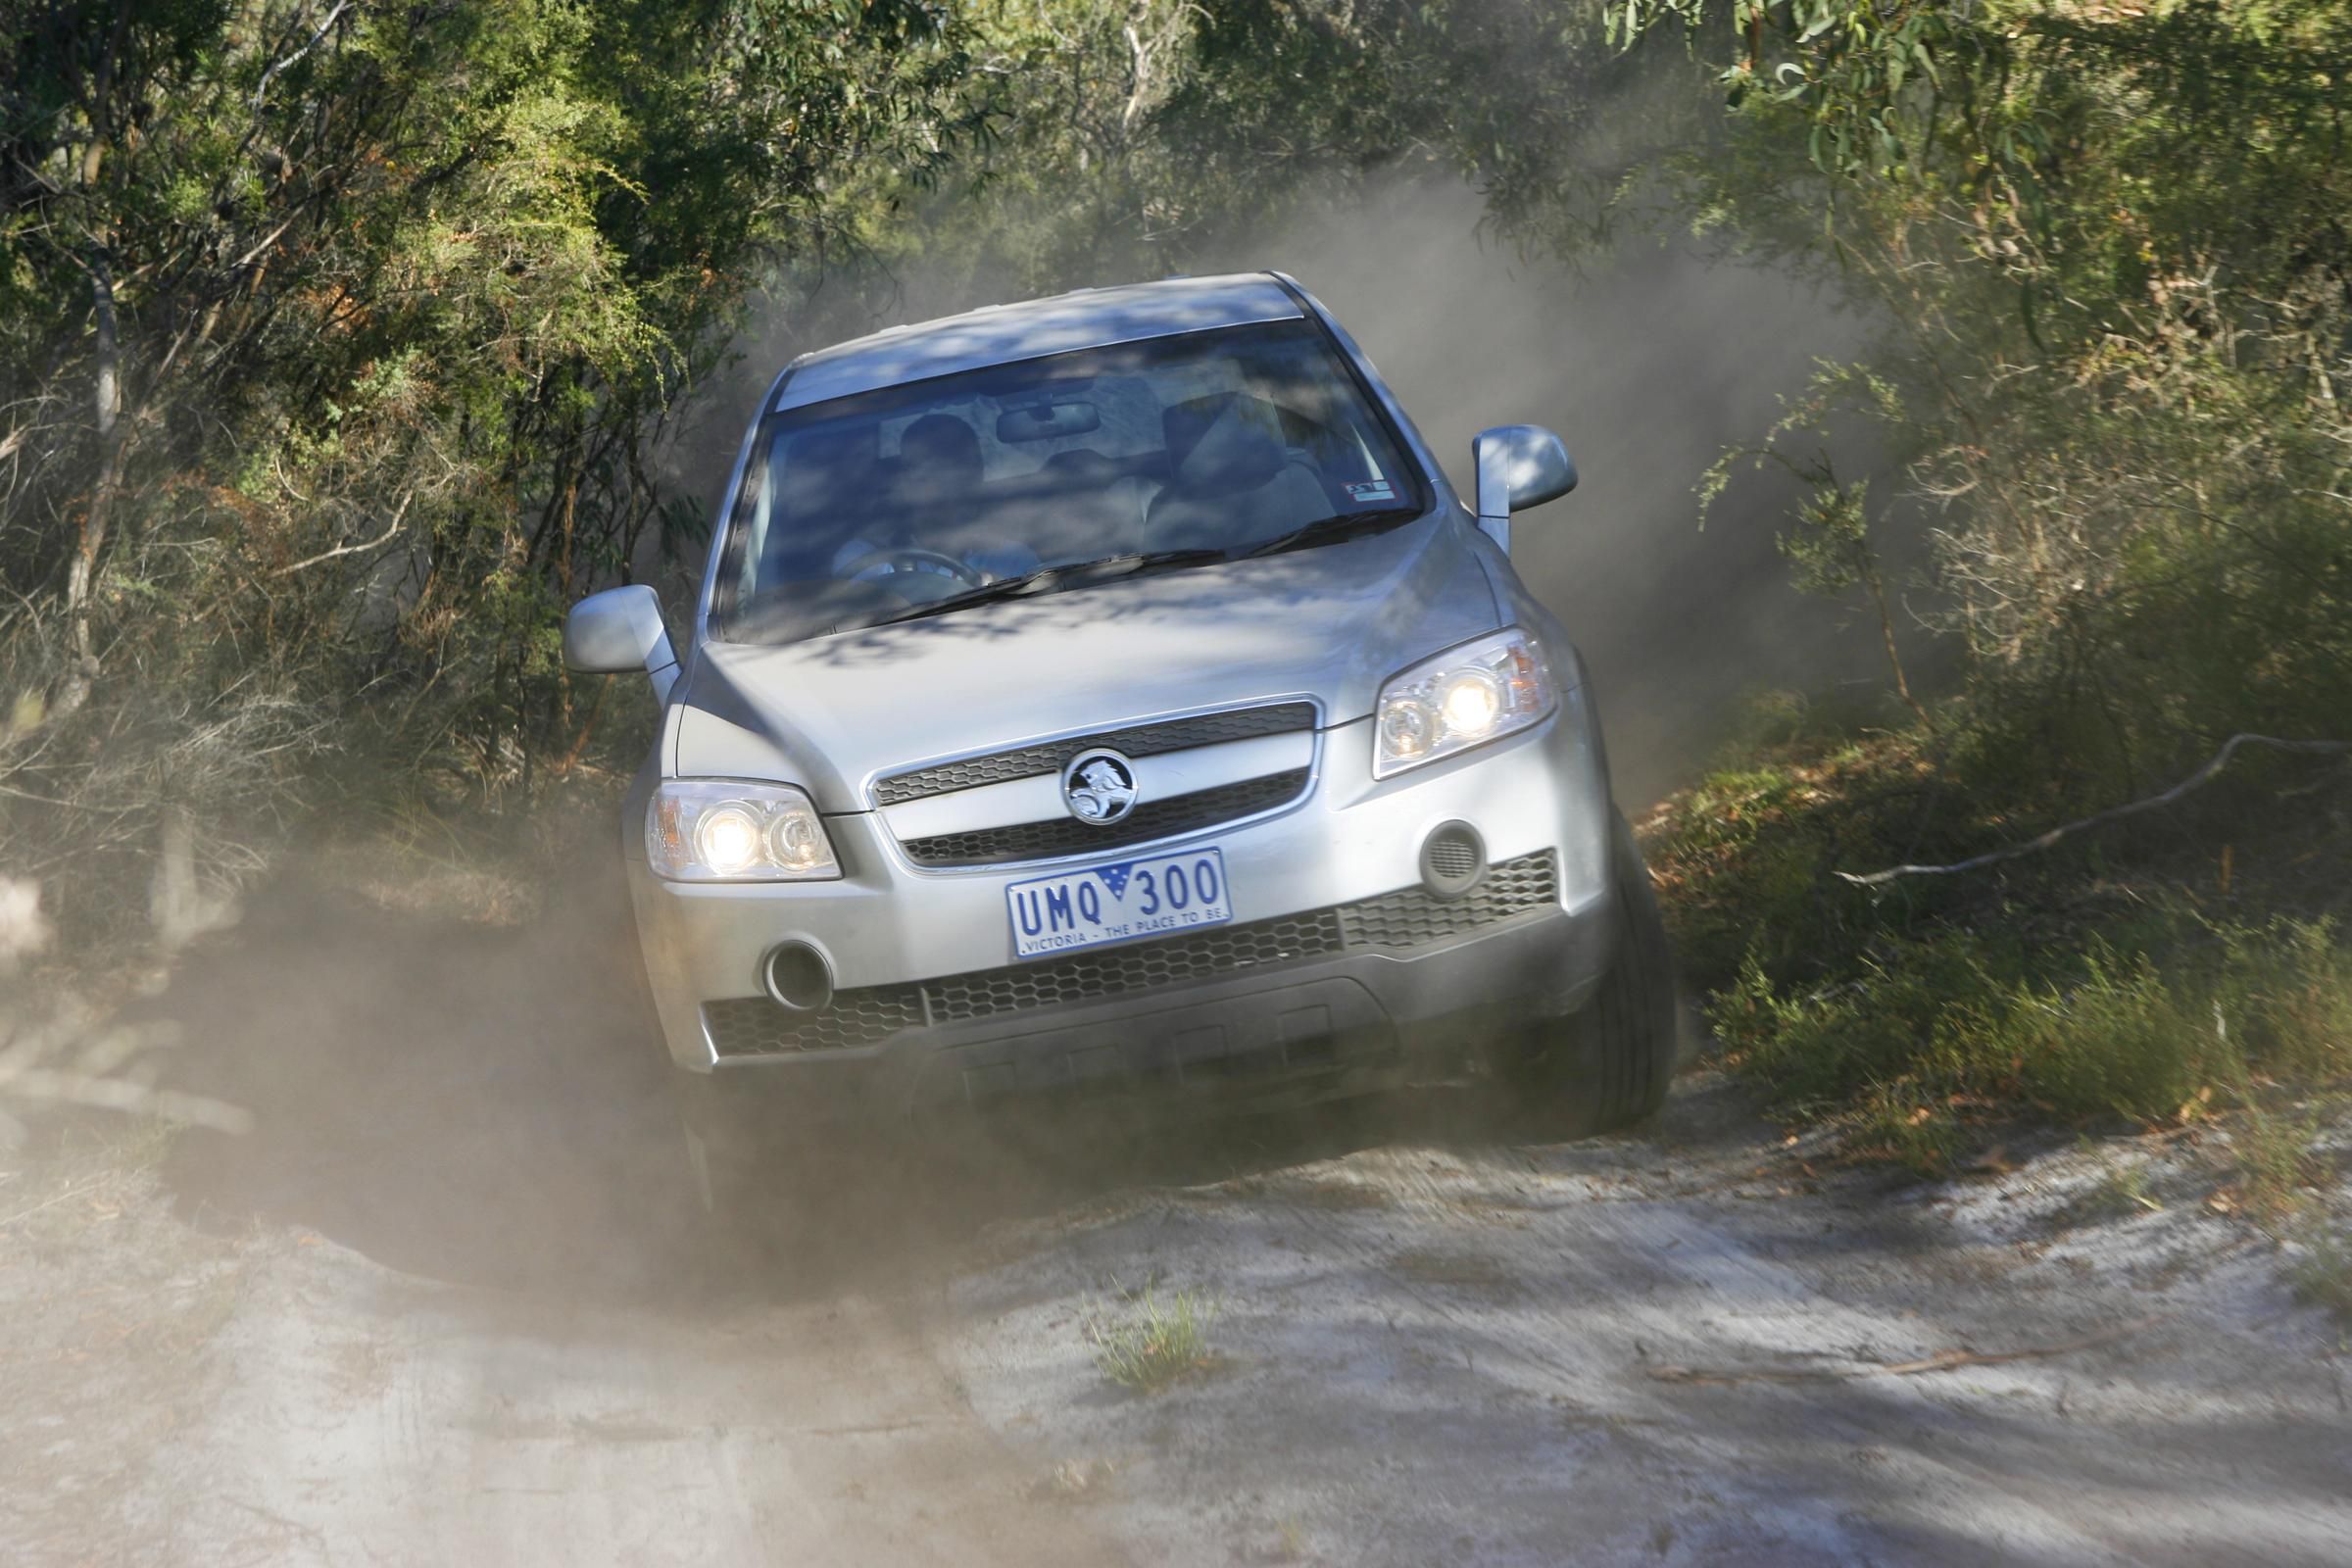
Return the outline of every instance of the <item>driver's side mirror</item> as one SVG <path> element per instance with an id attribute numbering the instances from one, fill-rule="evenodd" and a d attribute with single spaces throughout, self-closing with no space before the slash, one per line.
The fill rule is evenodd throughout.
<path id="1" fill-rule="evenodd" d="M 1478 434 L 1473 444 L 1476 478 L 1476 508 L 1480 526 L 1507 551 L 1509 543 L 1508 520 L 1510 514 L 1540 505 L 1571 491 L 1579 481 L 1576 467 L 1559 437 L 1544 427 L 1523 424 L 1493 427 Z"/>
<path id="2" fill-rule="evenodd" d="M 575 604 L 564 620 L 564 651 L 566 667 L 579 672 L 619 673 L 642 668 L 652 681 L 658 701 L 665 704 L 679 668 L 657 596 L 649 586 L 635 583 L 595 593 Z"/>

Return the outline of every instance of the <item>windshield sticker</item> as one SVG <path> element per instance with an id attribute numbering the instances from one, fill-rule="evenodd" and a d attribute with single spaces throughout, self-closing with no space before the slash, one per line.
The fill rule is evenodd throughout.
<path id="1" fill-rule="evenodd" d="M 1396 500 L 1396 493 L 1392 483 L 1384 480 L 1346 483 L 1345 488 L 1352 503 L 1359 505 L 1381 502 L 1392 502 Z"/>

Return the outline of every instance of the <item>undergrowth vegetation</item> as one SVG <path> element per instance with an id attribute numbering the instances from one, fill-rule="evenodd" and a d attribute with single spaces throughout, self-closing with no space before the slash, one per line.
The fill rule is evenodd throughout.
<path id="1" fill-rule="evenodd" d="M 2024 1115 L 2076 1127 L 2228 1122 L 2252 1209 L 2278 1218 L 2322 1175 L 2307 1154 L 2331 1095 L 2352 1085 L 2352 953 L 2340 918 L 2352 849 L 2338 761 L 2228 787 L 2153 825 L 2104 829 L 1982 870 L 1858 885 L 1838 873 L 1869 873 L 1915 858 L 1943 863 L 2033 835 L 2048 823 L 1999 806 L 1912 735 L 1886 734 L 1857 742 L 1811 742 L 1719 771 L 1663 806 L 1647 824 L 1648 849 L 1690 970 L 1728 1060 L 1790 1116 L 1836 1122 L 1852 1153 L 1892 1159 L 1924 1174 L 1946 1173 Z"/>
<path id="2" fill-rule="evenodd" d="M 588 586 L 667 571 L 702 537 L 693 498 L 658 481 L 662 437 L 685 393 L 714 368 L 762 270 L 848 228 L 866 162 L 917 178 L 960 119 L 961 48 L 932 10 L 912 4 L 727 0 L 584 6 L 525 0 L 421 7 L 275 0 L 0 4 L 0 858 L 41 888 L 65 949 L 105 955 L 142 939 L 141 904 L 161 836 L 182 832 L 199 880 L 224 887 L 254 873 L 306 808 L 356 790 L 491 807 L 523 805 L 599 740 L 647 721 L 641 705 L 574 692 L 556 656 L 562 609 Z"/>
<path id="3" fill-rule="evenodd" d="M 2308 1303 L 2328 1310 L 2346 1326 L 2352 1326 L 2352 1230 L 2338 1229 L 2315 1230 L 2303 1255 L 2290 1272 L 2298 1297 Z"/>
<path id="4" fill-rule="evenodd" d="M 1672 921 L 1729 1060 L 1789 1116 L 1834 1122 L 1851 1152 L 1940 1174 L 1995 1146 L 2017 1122 L 2212 1128 L 2237 1174 L 2216 1202 L 2284 1231 L 2341 1199 L 2341 1176 L 2319 1152 L 2352 1087 L 2352 431 L 2341 393 L 2352 373 L 2352 14 L 2327 0 L 2224 0 L 1842 7 L 1826 0 L 1637 0 L 1617 15 L 1625 32 L 1673 29 L 1716 69 L 1733 113 L 1729 151 L 1681 166 L 1704 215 L 1769 255 L 1818 260 L 1888 328 L 1876 353 L 1823 366 L 1759 444 L 1731 452 L 1700 484 L 1708 500 L 1748 461 L 1779 464 L 1808 487 L 1780 539 L 1801 585 L 1844 601 L 1885 633 L 1887 695 L 1876 713 L 1820 719 L 1787 699 L 1772 704 L 1705 779 L 1660 808 L 1647 833 Z M 1928 533 L 1931 562 L 1913 581 L 1892 577 L 1882 546 L 1893 530 Z M 1903 664 L 1923 634 L 1939 640 L 1950 672 L 1923 690 Z M 1842 466 L 1838 431 L 1863 427 L 1885 442 L 1874 472 Z"/>

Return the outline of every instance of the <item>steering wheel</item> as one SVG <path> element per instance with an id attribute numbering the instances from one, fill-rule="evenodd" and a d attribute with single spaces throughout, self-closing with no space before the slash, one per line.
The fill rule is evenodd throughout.
<path id="1" fill-rule="evenodd" d="M 872 551 L 846 564 L 838 574 L 843 577 L 862 581 L 876 581 L 888 575 L 904 571 L 949 576 L 963 586 L 976 588 L 984 585 L 990 580 L 986 573 L 954 557 L 935 551 L 917 548 L 885 548 Z"/>

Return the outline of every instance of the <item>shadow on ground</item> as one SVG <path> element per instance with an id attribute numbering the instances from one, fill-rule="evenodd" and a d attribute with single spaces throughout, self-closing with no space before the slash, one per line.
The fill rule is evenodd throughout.
<path id="1" fill-rule="evenodd" d="M 640 1026 L 627 976 L 636 959 L 613 889 L 586 879 L 550 897 L 548 917 L 505 929 L 395 911 L 294 875 L 256 898 L 243 924 L 191 956 L 155 1007 L 182 1030 L 171 1068 L 174 1085 L 248 1107 L 255 1125 L 241 1136 L 192 1130 L 175 1147 L 165 1175 L 182 1215 L 201 1225 L 231 1228 L 255 1221 L 310 1229 L 404 1272 L 464 1284 L 695 1309 L 735 1299 L 872 1289 L 937 1273 L 946 1253 L 993 1220 L 1038 1215 L 1128 1186 L 1196 1183 L 1325 1157 L 1385 1141 L 1476 1139 L 1478 1110 L 1463 1094 L 1435 1092 L 1201 1124 L 1105 1130 L 1074 1122 L 1075 1111 L 969 1129 L 946 1146 L 882 1129 L 841 1148 L 777 1191 L 776 1224 L 759 1235 L 712 1235 L 690 1187 L 663 1059 Z"/>

